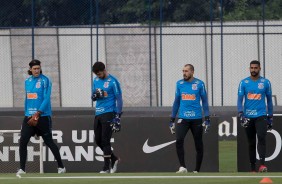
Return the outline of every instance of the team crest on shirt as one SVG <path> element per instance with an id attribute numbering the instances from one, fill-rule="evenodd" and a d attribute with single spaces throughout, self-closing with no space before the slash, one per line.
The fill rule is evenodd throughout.
<path id="1" fill-rule="evenodd" d="M 249 83 L 249 81 L 247 80 L 245 80 L 245 83 Z"/>
<path id="2" fill-rule="evenodd" d="M 108 88 L 109 86 L 109 82 L 105 82 L 103 86 L 104 88 Z"/>
<path id="3" fill-rule="evenodd" d="M 264 83 L 258 83 L 258 87 L 259 89 L 263 89 L 264 87 Z"/>
<path id="4" fill-rule="evenodd" d="M 192 90 L 197 90 L 197 84 L 192 84 Z"/>
<path id="5" fill-rule="evenodd" d="M 36 88 L 40 88 L 41 86 L 41 82 L 38 81 L 36 84 Z"/>

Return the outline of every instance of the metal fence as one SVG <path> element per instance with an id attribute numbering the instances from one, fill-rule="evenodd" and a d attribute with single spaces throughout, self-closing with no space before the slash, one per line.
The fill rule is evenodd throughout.
<path id="1" fill-rule="evenodd" d="M 130 107 L 171 106 L 174 98 L 175 82 L 182 78 L 182 67 L 189 62 L 195 66 L 195 77 L 199 78 L 205 82 L 208 90 L 210 106 L 235 106 L 239 81 L 249 75 L 248 69 L 250 60 L 259 59 L 263 65 L 261 75 L 270 79 L 273 85 L 273 94 L 277 96 L 278 106 L 282 103 L 281 95 L 282 87 L 280 77 L 282 54 L 281 48 L 282 34 L 282 15 L 281 11 L 282 0 L 269 1 L 265 0 L 254 1 L 240 0 L 235 1 L 195 0 L 186 1 L 178 0 L 62 0 L 15 0 L 3 2 L 0 8 L 0 97 L 0 107 L 22 107 L 24 98 L 23 82 L 27 75 L 28 63 L 33 57 L 42 61 L 43 73 L 51 77 L 53 83 L 52 104 L 56 107 L 89 107 L 94 106 L 90 100 L 92 80 L 91 66 L 97 61 L 102 61 L 106 63 L 108 71 L 120 80 L 123 91 L 124 105 Z"/>

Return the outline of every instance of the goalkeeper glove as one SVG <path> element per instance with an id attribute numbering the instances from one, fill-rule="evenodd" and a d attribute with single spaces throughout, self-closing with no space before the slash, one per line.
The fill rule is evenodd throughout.
<path id="1" fill-rule="evenodd" d="M 41 112 L 39 111 L 37 111 L 37 112 L 33 114 L 30 118 L 27 123 L 28 123 L 29 126 L 36 126 L 38 123 L 38 121 L 40 117 Z"/>
<path id="2" fill-rule="evenodd" d="M 120 121 L 121 115 L 123 113 L 118 114 L 118 112 L 112 120 L 111 123 L 110 127 L 111 125 L 112 129 L 113 132 L 117 132 L 121 131 L 121 125 Z"/>
<path id="3" fill-rule="evenodd" d="M 208 133 L 208 132 L 210 128 L 210 117 L 209 116 L 205 116 L 205 120 L 202 125 L 204 128 L 204 133 Z"/>
<path id="4" fill-rule="evenodd" d="M 242 127 L 247 128 L 248 127 L 250 123 L 250 119 L 245 117 L 243 112 L 242 111 L 238 113 L 238 117 L 241 125 Z"/>
<path id="5" fill-rule="evenodd" d="M 272 130 L 273 122 L 273 116 L 271 115 L 267 115 L 267 130 Z"/>
<path id="6" fill-rule="evenodd" d="M 97 88 L 95 92 L 93 93 L 91 98 L 92 98 L 93 101 L 95 101 L 100 98 L 104 97 L 104 91 L 102 89 L 98 88 Z"/>
<path id="7" fill-rule="evenodd" d="M 175 118 L 173 118 L 171 117 L 169 124 L 169 129 L 170 127 L 171 134 L 175 134 L 175 122 L 174 124 Z"/>

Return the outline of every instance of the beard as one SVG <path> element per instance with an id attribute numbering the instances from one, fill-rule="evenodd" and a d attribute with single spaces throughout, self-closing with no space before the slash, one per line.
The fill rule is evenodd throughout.
<path id="1" fill-rule="evenodd" d="M 190 77 L 188 76 L 183 75 L 183 77 L 185 81 L 189 81 L 191 79 L 191 75 Z"/>
<path id="2" fill-rule="evenodd" d="M 257 77 L 259 74 L 259 72 L 251 72 L 251 76 L 253 77 Z"/>

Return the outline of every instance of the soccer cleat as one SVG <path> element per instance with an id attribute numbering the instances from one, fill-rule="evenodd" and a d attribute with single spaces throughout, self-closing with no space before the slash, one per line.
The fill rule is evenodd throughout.
<path id="1" fill-rule="evenodd" d="M 110 173 L 116 173 L 117 171 L 117 165 L 119 164 L 120 160 L 119 158 L 112 163 L 112 168 L 110 169 Z"/>
<path id="2" fill-rule="evenodd" d="M 65 167 L 63 168 L 58 168 L 58 174 L 61 174 L 66 173 L 66 168 Z"/>
<path id="3" fill-rule="evenodd" d="M 267 172 L 267 167 L 265 165 L 261 165 L 259 168 L 259 172 Z"/>
<path id="4" fill-rule="evenodd" d="M 198 173 L 198 171 L 194 170 L 193 173 Z"/>
<path id="5" fill-rule="evenodd" d="M 187 169 L 181 166 L 177 172 L 175 173 L 187 173 L 188 172 Z"/>
<path id="6" fill-rule="evenodd" d="M 110 172 L 109 168 L 108 170 L 104 170 L 103 168 L 103 170 L 98 173 L 104 174 L 109 173 L 110 173 Z"/>
<path id="7" fill-rule="evenodd" d="M 19 169 L 16 174 L 16 176 L 20 176 L 22 174 L 26 174 L 26 172 L 21 169 Z"/>

